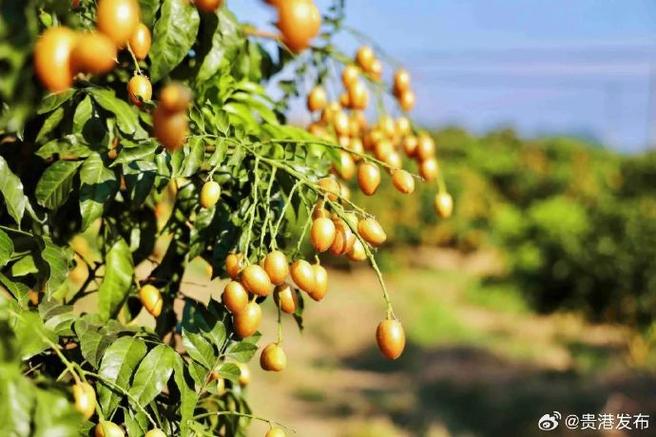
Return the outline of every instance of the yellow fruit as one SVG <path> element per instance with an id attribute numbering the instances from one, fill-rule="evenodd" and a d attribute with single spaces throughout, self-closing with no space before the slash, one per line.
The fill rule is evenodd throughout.
<path id="1" fill-rule="evenodd" d="M 375 219 L 371 218 L 366 218 L 358 222 L 358 232 L 362 238 L 370 244 L 377 246 L 382 244 L 386 241 L 387 237 L 382 227 Z"/>
<path id="2" fill-rule="evenodd" d="M 404 170 L 399 169 L 392 172 L 392 181 L 395 188 L 400 192 L 404 194 L 409 194 L 413 192 L 415 188 L 415 183 L 414 178 L 411 174 Z"/>
<path id="3" fill-rule="evenodd" d="M 132 103 L 137 106 L 141 106 L 143 102 L 147 102 L 151 100 L 152 96 L 152 86 L 148 78 L 144 76 L 140 75 L 134 75 L 128 83 L 128 95 Z"/>
<path id="4" fill-rule="evenodd" d="M 327 96 L 325 90 L 319 86 L 315 86 L 308 95 L 307 100 L 307 106 L 308 110 L 312 112 L 317 111 L 324 109 L 327 105 Z"/>
<path id="5" fill-rule="evenodd" d="M 103 33 L 97 32 L 85 32 L 78 36 L 71 55 L 71 60 L 74 71 L 95 74 L 103 74 L 112 70 L 117 64 L 117 48 L 113 41 Z"/>
<path id="6" fill-rule="evenodd" d="M 407 135 L 411 133 L 412 127 L 411 129 L 411 124 L 408 118 L 402 116 L 396 119 L 396 134 L 402 137 Z"/>
<path id="7" fill-rule="evenodd" d="M 451 216 L 453 208 L 453 201 L 452 197 L 449 193 L 444 192 L 436 194 L 434 201 L 434 206 L 437 213 L 441 218 L 447 218 Z"/>
<path id="8" fill-rule="evenodd" d="M 98 30 L 105 34 L 120 48 L 124 47 L 137 28 L 140 23 L 140 8 L 137 0 L 98 0 L 96 10 L 96 23 Z"/>
<path id="9" fill-rule="evenodd" d="M 287 0 L 279 3 L 278 14 L 278 27 L 281 31 L 284 44 L 294 52 L 299 52 L 308 47 L 311 41 L 319 32 L 321 23 L 321 16 L 319 10 L 313 2 L 305 0 Z"/>
<path id="10" fill-rule="evenodd" d="M 335 226 L 332 220 L 328 218 L 318 218 L 313 221 L 311 228 L 310 237 L 312 245 L 317 252 L 325 252 L 332 245 L 335 238 Z"/>
<path id="11" fill-rule="evenodd" d="M 407 70 L 401 68 L 395 72 L 393 82 L 393 86 L 394 94 L 397 96 L 410 89 L 410 75 Z"/>
<path id="12" fill-rule="evenodd" d="M 139 23 L 139 24 L 132 35 L 129 40 L 129 44 L 130 48 L 135 56 L 139 60 L 144 60 L 147 56 L 149 52 L 152 42 L 152 38 L 150 30 L 144 23 Z"/>
<path id="13" fill-rule="evenodd" d="M 270 371 L 274 371 L 278 372 L 284 370 L 287 364 L 287 358 L 285 352 L 279 344 L 272 343 L 266 346 L 263 350 L 260 356 L 260 364 L 263 370 Z"/>
<path id="14" fill-rule="evenodd" d="M 403 111 L 408 112 L 414 108 L 416 99 L 415 93 L 411 90 L 406 90 L 400 94 L 399 99 L 399 104 Z"/>
<path id="15" fill-rule="evenodd" d="M 401 155 L 397 152 L 393 151 L 385 158 L 384 162 L 388 164 L 392 169 L 399 169 L 402 165 L 402 159 Z"/>
<path id="16" fill-rule="evenodd" d="M 270 430 L 266 433 L 265 437 L 286 437 L 286 435 L 284 431 L 280 428 L 276 427 L 273 427 L 269 429 Z"/>
<path id="17" fill-rule="evenodd" d="M 385 161 L 388 157 L 394 150 L 394 146 L 390 141 L 386 139 L 381 140 L 376 142 L 374 149 L 374 154 L 376 158 L 380 160 Z"/>
<path id="18" fill-rule="evenodd" d="M 319 180 L 318 183 L 319 187 L 326 193 L 328 198 L 332 201 L 337 200 L 340 190 L 339 183 L 332 177 L 327 177 Z"/>
<path id="19" fill-rule="evenodd" d="M 145 435 L 144 437 L 167 437 L 165 433 L 160 429 L 156 428 L 149 430 Z"/>
<path id="20" fill-rule="evenodd" d="M 252 264 L 244 268 L 244 269 L 241 273 L 241 281 L 247 291 L 248 291 L 259 296 L 266 296 L 272 293 L 272 284 L 270 279 L 265 270 L 258 265 Z"/>
<path id="21" fill-rule="evenodd" d="M 125 433 L 121 427 L 115 423 L 106 421 L 97 424 L 94 431 L 95 437 L 124 437 Z"/>
<path id="22" fill-rule="evenodd" d="M 250 370 L 246 364 L 241 363 L 237 363 L 237 364 L 240 369 L 240 375 L 238 381 L 239 383 L 242 387 L 248 385 L 250 382 L 251 377 L 250 376 Z"/>
<path id="23" fill-rule="evenodd" d="M 330 248 L 330 253 L 335 256 L 339 256 L 348 253 L 352 248 L 356 240 L 356 238 L 349 226 L 341 219 L 333 219 L 334 224 L 335 222 L 336 233 L 334 241 Z"/>
<path id="24" fill-rule="evenodd" d="M 248 303 L 248 294 L 242 285 L 238 282 L 233 280 L 228 283 L 224 289 L 221 298 L 223 305 L 232 313 L 237 313 L 243 310 Z"/>
<path id="25" fill-rule="evenodd" d="M 314 287 L 314 271 L 311 264 L 304 260 L 298 260 L 291 264 L 290 273 L 293 280 L 296 285 L 301 289 L 308 292 Z"/>
<path id="26" fill-rule="evenodd" d="M 231 279 L 237 279 L 241 270 L 243 266 L 243 255 L 239 253 L 231 253 L 226 257 L 225 264 L 225 269 Z"/>
<path id="27" fill-rule="evenodd" d="M 359 262 L 363 261 L 367 259 L 366 251 L 362 243 L 359 239 L 356 239 L 351 250 L 347 253 L 347 257 L 352 261 Z"/>
<path id="28" fill-rule="evenodd" d="M 282 251 L 274 250 L 265 257 L 263 264 L 264 269 L 274 285 L 279 285 L 283 284 L 289 272 L 289 268 L 286 256 Z"/>
<path id="29" fill-rule="evenodd" d="M 414 157 L 416 154 L 416 150 L 418 145 L 418 141 L 416 137 L 414 136 L 407 136 L 403 138 L 402 145 L 404 151 L 408 157 Z"/>
<path id="30" fill-rule="evenodd" d="M 435 144 L 433 140 L 428 134 L 423 134 L 418 137 L 418 143 L 416 149 L 416 154 L 417 158 L 423 161 L 432 157 L 435 155 Z"/>
<path id="31" fill-rule="evenodd" d="M 188 131 L 188 122 L 186 113 L 182 112 L 178 112 L 172 113 L 163 109 L 160 105 L 154 110 L 153 121 L 153 126 L 154 134 L 161 144 L 170 151 L 175 151 L 182 147 L 185 143 Z"/>
<path id="32" fill-rule="evenodd" d="M 377 326 L 376 337 L 379 348 L 382 354 L 387 358 L 393 360 L 397 359 L 402 353 L 405 347 L 405 335 L 403 327 L 398 320 L 388 320 L 383 321 Z"/>
<path id="33" fill-rule="evenodd" d="M 348 116 L 343 111 L 339 110 L 334 114 L 333 119 L 333 125 L 335 132 L 339 135 L 344 136 L 348 136 L 350 131 L 350 127 L 349 120 Z"/>
<path id="34" fill-rule="evenodd" d="M 311 289 L 307 291 L 311 298 L 317 301 L 321 301 L 325 296 L 328 290 L 328 275 L 326 269 L 318 263 L 312 266 L 314 278 L 313 279 L 313 284 Z"/>
<path id="35" fill-rule="evenodd" d="M 158 317 L 160 314 L 162 309 L 163 301 L 160 291 L 152 285 L 148 284 L 141 287 L 139 293 L 139 297 L 141 302 L 144 307 L 149 313 L 155 317 Z"/>
<path id="36" fill-rule="evenodd" d="M 200 205 L 204 208 L 210 208 L 214 206 L 218 201 L 220 197 L 221 192 L 221 188 L 219 184 L 212 180 L 203 184 L 200 195 Z"/>
<path id="37" fill-rule="evenodd" d="M 381 80 L 382 76 L 383 68 L 382 62 L 378 59 L 374 59 L 369 70 L 368 71 L 374 79 L 379 80 Z"/>
<path id="38" fill-rule="evenodd" d="M 355 163 L 350 153 L 346 152 L 342 150 L 338 153 L 340 153 L 340 162 L 335 169 L 337 173 L 342 179 L 347 180 L 351 179 L 354 175 L 356 171 Z"/>
<path id="39" fill-rule="evenodd" d="M 53 92 L 59 92 L 67 89 L 72 86 L 74 73 L 72 68 L 71 55 L 78 37 L 76 33 L 70 29 L 65 27 L 53 27 L 46 30 L 37 40 L 34 51 L 34 69 L 37 76 L 45 88 Z"/>
<path id="40" fill-rule="evenodd" d="M 375 60 L 375 56 L 374 52 L 371 47 L 364 45 L 366 46 L 362 46 L 357 50 L 355 58 L 358 65 L 365 71 L 370 71 L 372 65 Z"/>
<path id="41" fill-rule="evenodd" d="M 439 171 L 439 167 L 436 158 L 429 158 L 428 159 L 421 161 L 419 165 L 419 174 L 427 181 L 434 180 L 437 176 Z"/>
<path id="42" fill-rule="evenodd" d="M 379 167 L 372 163 L 364 162 L 358 166 L 357 178 L 359 187 L 364 194 L 369 196 L 374 194 L 380 184 L 381 179 Z"/>
<path id="43" fill-rule="evenodd" d="M 342 71 L 341 79 L 344 86 L 347 89 L 358 80 L 359 75 L 359 71 L 357 67 L 353 65 L 346 65 Z"/>
<path id="44" fill-rule="evenodd" d="M 87 421 L 94 414 L 96 405 L 96 395 L 93 388 L 89 383 L 81 382 L 73 386 L 74 403 L 75 409 L 81 413 Z"/>
<path id="45" fill-rule="evenodd" d="M 178 83 L 173 83 L 165 86 L 160 93 L 159 107 L 169 112 L 178 112 L 185 111 L 188 107 L 192 99 L 192 92 L 185 86 Z"/>
<path id="46" fill-rule="evenodd" d="M 241 338 L 245 338 L 253 335 L 258 329 L 261 323 L 262 315 L 262 311 L 259 305 L 255 302 L 249 302 L 244 309 L 237 313 L 233 314 L 233 324 L 236 334 Z"/>
<path id="47" fill-rule="evenodd" d="M 286 284 L 282 284 L 277 286 L 274 291 L 274 299 L 276 303 L 280 308 L 284 312 L 288 314 L 293 314 L 296 310 L 296 300 L 293 292 L 290 286 Z"/>

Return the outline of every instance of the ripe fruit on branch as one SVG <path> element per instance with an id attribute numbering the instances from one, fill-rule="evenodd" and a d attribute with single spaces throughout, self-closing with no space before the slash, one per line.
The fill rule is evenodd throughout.
<path id="1" fill-rule="evenodd" d="M 139 297 L 141 302 L 144 307 L 149 313 L 155 317 L 159 316 L 161 312 L 163 303 L 162 297 L 160 291 L 152 285 L 148 284 L 142 287 L 139 291 Z"/>
<path id="2" fill-rule="evenodd" d="M 152 36 L 149 28 L 143 23 L 139 23 L 129 40 L 129 44 L 130 48 L 135 56 L 139 60 L 144 60 L 147 56 L 149 52 L 152 42 Z"/>
<path id="3" fill-rule="evenodd" d="M 319 86 L 315 86 L 308 95 L 307 100 L 307 107 L 309 111 L 313 112 L 317 111 L 322 110 L 327 106 L 327 96 L 325 90 Z"/>
<path id="4" fill-rule="evenodd" d="M 239 367 L 240 371 L 240 375 L 238 380 L 239 384 L 243 387 L 248 385 L 250 382 L 251 376 L 249 367 L 245 364 L 241 363 L 237 363 L 238 368 Z"/>
<path id="5" fill-rule="evenodd" d="M 349 180 L 355 175 L 356 169 L 354 161 L 350 153 L 342 150 L 340 152 L 340 160 L 339 164 L 335 168 L 335 170 L 340 177 L 345 180 Z"/>
<path id="6" fill-rule="evenodd" d="M 74 403 L 75 409 L 81 413 L 87 421 L 94 414 L 96 405 L 96 395 L 92 386 L 85 382 L 81 382 L 73 386 Z"/>
<path id="7" fill-rule="evenodd" d="M 287 364 L 287 359 L 286 355 L 284 351 L 280 345 L 276 343 L 271 343 L 265 347 L 261 353 L 260 358 L 260 364 L 263 370 L 270 371 L 274 371 L 278 372 L 284 370 Z"/>
<path id="8" fill-rule="evenodd" d="M 364 45 L 357 49 L 355 58 L 358 65 L 365 71 L 370 71 L 373 64 L 376 58 L 374 53 L 371 47 Z"/>
<path id="9" fill-rule="evenodd" d="M 369 100 L 369 96 L 366 88 L 364 84 L 360 80 L 356 80 L 347 88 L 349 101 L 351 108 L 359 110 L 364 110 L 368 105 Z"/>
<path id="10" fill-rule="evenodd" d="M 396 134 L 400 136 L 405 136 L 411 133 L 411 124 L 408 118 L 402 116 L 396 119 Z"/>
<path id="11" fill-rule="evenodd" d="M 359 75 L 359 71 L 357 67 L 353 65 L 346 65 L 342 71 L 341 78 L 343 85 L 347 89 L 355 83 L 358 79 Z"/>
<path id="12" fill-rule="evenodd" d="M 248 294 L 241 283 L 233 280 L 228 283 L 225 287 L 221 297 L 221 300 L 224 306 L 233 314 L 242 311 L 248 303 Z"/>
<path id="13" fill-rule="evenodd" d="M 211 180 L 204 183 L 201 189 L 200 198 L 200 203 L 203 208 L 210 208 L 214 206 L 218 201 L 220 197 L 221 191 L 221 186 L 216 182 Z"/>
<path id="14" fill-rule="evenodd" d="M 265 270 L 257 264 L 251 264 L 244 268 L 240 275 L 242 284 L 247 291 L 259 296 L 266 296 L 272 293 L 272 284 L 270 279 Z"/>
<path id="15" fill-rule="evenodd" d="M 141 106 L 143 102 L 151 101 L 152 95 L 152 86 L 149 80 L 146 76 L 140 75 L 134 75 L 128 83 L 128 95 L 131 102 L 137 106 Z"/>
<path id="16" fill-rule="evenodd" d="M 360 262 L 366 260 L 367 258 L 366 252 L 364 247 L 362 243 L 359 239 L 356 239 L 353 246 L 349 252 L 347 253 L 347 257 L 352 261 L 356 262 Z"/>
<path id="17" fill-rule="evenodd" d="M 374 59 L 369 70 L 368 71 L 372 77 L 376 80 L 381 80 L 383 71 L 383 67 L 382 62 L 378 59 Z"/>
<path id="18" fill-rule="evenodd" d="M 97 2 L 96 15 L 96 24 L 98 29 L 107 36 L 120 48 L 124 47 L 137 28 L 140 22 L 140 8 L 137 0 L 100 0 Z"/>
<path id="19" fill-rule="evenodd" d="M 190 89 L 183 85 L 178 83 L 173 83 L 164 87 L 160 93 L 159 107 L 169 112 L 178 112 L 185 111 L 188 107 L 192 99 L 192 94 Z"/>
<path id="20" fill-rule="evenodd" d="M 243 254 L 239 253 L 231 253 L 226 257 L 225 264 L 225 269 L 231 279 L 237 279 L 241 270 L 243 266 Z"/>
<path id="21" fill-rule="evenodd" d="M 382 244 L 386 241 L 387 237 L 381 225 L 373 218 L 365 218 L 367 219 L 360 220 L 358 224 L 358 232 L 362 238 L 370 244 L 377 246 Z"/>
<path id="22" fill-rule="evenodd" d="M 414 108 L 416 99 L 415 93 L 411 90 L 406 90 L 400 94 L 399 99 L 399 104 L 403 111 L 408 112 Z"/>
<path id="23" fill-rule="evenodd" d="M 333 126 L 336 133 L 341 136 L 348 136 L 350 132 L 350 125 L 348 115 L 340 110 L 334 114 L 333 119 Z"/>
<path id="24" fill-rule="evenodd" d="M 280 428 L 276 427 L 273 427 L 269 429 L 269 430 L 265 435 L 265 437 L 286 437 L 286 435 L 284 431 Z"/>
<path id="25" fill-rule="evenodd" d="M 435 179 L 438 175 L 439 169 L 438 163 L 436 159 L 431 157 L 427 159 L 420 162 L 419 167 L 419 173 L 426 181 L 430 181 Z"/>
<path id="26" fill-rule="evenodd" d="M 434 201 L 434 206 L 437 214 L 442 218 L 447 218 L 451 216 L 453 208 L 453 200 L 450 194 L 445 192 L 441 192 L 436 194 Z"/>
<path id="27" fill-rule="evenodd" d="M 296 285 L 301 289 L 309 293 L 314 287 L 314 271 L 310 263 L 304 260 L 298 260 L 291 264 L 290 273 L 293 280 Z"/>
<path id="28" fill-rule="evenodd" d="M 407 70 L 401 68 L 395 72 L 394 76 L 393 85 L 393 91 L 396 96 L 400 96 L 404 92 L 410 90 L 410 75 Z"/>
<path id="29" fill-rule="evenodd" d="M 262 317 L 262 311 L 259 305 L 254 301 L 248 303 L 242 310 L 234 314 L 233 315 L 233 323 L 236 334 L 241 338 L 246 338 L 256 333 L 260 325 Z"/>
<path id="30" fill-rule="evenodd" d="M 414 136 L 407 136 L 403 138 L 402 145 L 404 151 L 408 157 L 414 157 L 416 154 L 417 144 L 418 146 L 418 141 L 416 137 Z"/>
<path id="31" fill-rule="evenodd" d="M 380 183 L 381 179 L 380 171 L 377 165 L 367 162 L 363 162 L 358 167 L 358 171 L 357 176 L 358 184 L 362 192 L 366 195 L 373 195 L 376 191 Z"/>
<path id="32" fill-rule="evenodd" d="M 213 12 L 221 6 L 224 0 L 195 0 L 194 2 L 198 9 L 204 12 L 210 13 Z"/>
<path id="33" fill-rule="evenodd" d="M 104 421 L 97 424 L 95 428 L 94 433 L 95 437 L 124 437 L 125 433 L 121 427 L 115 423 L 107 421 Z"/>
<path id="34" fill-rule="evenodd" d="M 117 48 L 114 42 L 104 34 L 99 32 L 85 32 L 78 36 L 71 55 L 71 60 L 75 72 L 80 72 L 94 74 L 103 74 L 112 70 L 117 65 Z"/>
<path id="35" fill-rule="evenodd" d="M 324 252 L 330 248 L 334 241 L 336 229 L 332 220 L 328 218 L 318 218 L 313 221 L 311 229 L 311 242 L 314 248 L 318 252 Z"/>
<path id="36" fill-rule="evenodd" d="M 286 256 L 282 251 L 275 250 L 267 254 L 264 259 L 263 266 L 272 283 L 275 285 L 279 285 L 283 284 L 289 272 L 289 268 Z"/>
<path id="37" fill-rule="evenodd" d="M 296 300 L 293 292 L 290 286 L 286 284 L 282 284 L 277 286 L 274 290 L 274 299 L 275 303 L 279 306 L 282 311 L 288 314 L 293 314 L 296 310 Z"/>
<path id="38" fill-rule="evenodd" d="M 72 66 L 71 57 L 72 52 L 78 37 L 76 33 L 70 29 L 65 27 L 51 27 L 45 31 L 38 39 L 35 46 L 34 55 L 34 66 L 36 74 L 40 81 L 49 91 L 56 92 L 65 90 L 72 85 L 74 75 Z"/>
<path id="39" fill-rule="evenodd" d="M 167 437 L 166 435 L 161 429 L 157 428 L 153 428 L 146 433 L 144 437 Z"/>
<path id="40" fill-rule="evenodd" d="M 153 122 L 154 134 L 161 144 L 170 151 L 175 151 L 182 147 L 185 143 L 188 132 L 188 122 L 186 112 L 170 112 L 159 105 L 155 110 L 153 116 Z"/>
<path id="41" fill-rule="evenodd" d="M 332 201 L 336 201 L 340 192 L 340 187 L 338 182 L 332 177 L 327 177 L 319 180 L 318 183 L 319 187 L 327 194 L 328 199 Z"/>
<path id="42" fill-rule="evenodd" d="M 309 0 L 288 0 L 279 2 L 278 13 L 278 21 L 277 25 L 282 34 L 283 43 L 294 52 L 299 52 L 308 47 L 311 41 L 319 32 L 321 23 L 321 16 L 319 11 L 315 4 Z"/>
<path id="43" fill-rule="evenodd" d="M 402 353 L 405 347 L 405 335 L 403 327 L 398 320 L 387 319 L 383 321 L 377 326 L 376 337 L 379 348 L 382 354 L 387 358 L 393 360 L 398 358 Z"/>
<path id="44" fill-rule="evenodd" d="M 418 142 L 417 146 L 416 151 L 417 158 L 423 161 L 432 157 L 435 155 L 435 145 L 434 140 L 428 134 L 423 134 L 418 137 Z"/>
<path id="45" fill-rule="evenodd" d="M 335 256 L 339 256 L 348 253 L 352 248 L 357 238 L 353 233 L 349 226 L 341 219 L 332 219 L 335 224 L 336 232 L 334 241 L 330 248 L 330 253 Z"/>
<path id="46" fill-rule="evenodd" d="M 409 194 L 413 192 L 415 188 L 415 182 L 413 176 L 405 170 L 399 169 L 393 171 L 392 176 L 392 181 L 395 188 L 400 192 L 405 194 Z"/>
<path id="47" fill-rule="evenodd" d="M 328 290 L 328 275 L 326 269 L 322 266 L 317 263 L 312 265 L 313 275 L 314 276 L 313 281 L 312 288 L 308 292 L 311 298 L 316 301 L 321 301 L 325 296 Z"/>

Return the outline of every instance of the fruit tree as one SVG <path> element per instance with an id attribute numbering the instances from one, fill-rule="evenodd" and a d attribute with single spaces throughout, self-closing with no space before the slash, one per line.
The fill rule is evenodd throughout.
<path id="1" fill-rule="evenodd" d="M 333 36 L 343 31 L 360 40 L 365 37 L 344 25 L 344 1 L 337 0 L 322 13 L 311 0 L 269 0 L 266 5 L 277 17 L 277 32 L 267 32 L 239 22 L 222 0 L 28 0 L 0 2 L 0 193 L 3 201 L 0 212 L 0 435 L 46 435 L 145 436 L 184 435 L 243 435 L 250 420 L 269 421 L 269 436 L 285 436 L 285 427 L 251 412 L 244 395 L 250 377 L 247 364 L 257 352 L 264 305 L 277 309 L 277 341 L 261 347 L 258 360 L 264 370 L 281 371 L 288 365 L 280 319 L 292 316 L 302 328 L 303 308 L 311 301 L 321 301 L 329 290 L 328 273 L 318 257 L 343 256 L 354 262 L 368 261 L 380 280 L 383 298 L 380 325 L 370 328 L 384 357 L 398 359 L 405 346 L 404 330 L 394 311 L 373 254 L 388 238 L 373 214 L 350 201 L 350 187 L 372 196 L 387 177 L 400 193 L 410 194 L 421 179 L 436 184 L 435 212 L 446 218 L 453 207 L 439 170 L 433 140 L 407 117 L 415 102 L 410 75 L 370 42 L 351 57 L 333 45 Z M 184 275 L 191 262 L 203 261 L 208 276 L 229 279 L 207 302 L 185 292 Z M 286 122 L 291 103 L 305 98 L 312 122 L 306 128 Z M 415 160 L 420 177 L 401 167 Z"/>

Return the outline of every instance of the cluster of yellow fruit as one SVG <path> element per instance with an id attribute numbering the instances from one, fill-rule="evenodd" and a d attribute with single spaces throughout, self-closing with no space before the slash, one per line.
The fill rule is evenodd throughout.
<path id="1" fill-rule="evenodd" d="M 59 92 L 71 87 L 75 76 L 79 73 L 92 74 L 106 74 L 117 65 L 117 52 L 128 45 L 137 59 L 145 59 L 151 44 L 151 33 L 147 26 L 140 22 L 140 8 L 137 0 L 98 0 L 96 10 L 96 31 L 84 32 L 80 33 L 63 26 L 52 27 L 43 32 L 36 44 L 34 52 L 34 66 L 37 77 L 47 89 L 53 92 Z"/>
<path id="2" fill-rule="evenodd" d="M 281 33 L 281 41 L 292 51 L 297 53 L 309 47 L 311 41 L 319 32 L 321 24 L 321 15 L 319 10 L 312 0 L 265 0 L 265 2 L 277 9 L 278 17 L 277 26 Z"/>

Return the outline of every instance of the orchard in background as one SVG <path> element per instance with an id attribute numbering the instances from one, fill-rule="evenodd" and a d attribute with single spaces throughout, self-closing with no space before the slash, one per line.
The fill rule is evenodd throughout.
<path id="1" fill-rule="evenodd" d="M 93 434 L 97 436 L 242 435 L 251 419 L 269 421 L 269 436 L 285 436 L 284 426 L 252 414 L 243 395 L 250 376 L 246 364 L 257 352 L 263 304 L 278 306 L 277 341 L 262 347 L 259 362 L 264 370 L 281 371 L 289 364 L 284 350 L 281 317 L 293 316 L 301 328 L 306 298 L 320 302 L 329 290 L 328 274 L 316 254 L 324 252 L 356 262 L 368 260 L 380 280 L 385 306 L 378 328 L 370 327 L 385 358 L 398 359 L 406 345 L 403 328 L 395 314 L 373 254 L 388 238 L 373 215 L 349 201 L 350 187 L 356 185 L 367 195 L 374 195 L 386 172 L 399 193 L 412 194 L 418 177 L 401 167 L 414 158 L 422 180 L 436 182 L 435 210 L 442 218 L 451 215 L 452 203 L 438 167 L 433 140 L 406 117 L 416 102 L 409 73 L 367 44 L 350 57 L 331 44 L 336 32 L 353 32 L 344 26 L 344 1 L 337 1 L 322 15 L 312 0 L 269 0 L 277 15 L 278 35 L 241 24 L 220 0 L 73 0 L 2 2 L 0 20 L 1 97 L 0 130 L 0 192 L 4 201 L 0 214 L 0 434 L 12 436 Z M 209 276 L 231 278 L 219 298 L 205 305 L 180 291 L 188 264 L 202 258 Z M 291 100 L 305 97 L 313 122 L 305 129 L 285 123 Z M 275 102 L 265 90 L 280 89 L 283 96 Z M 391 84 L 382 81 L 387 69 L 393 70 Z M 310 256 L 303 243 L 309 241 L 315 254 Z"/>

